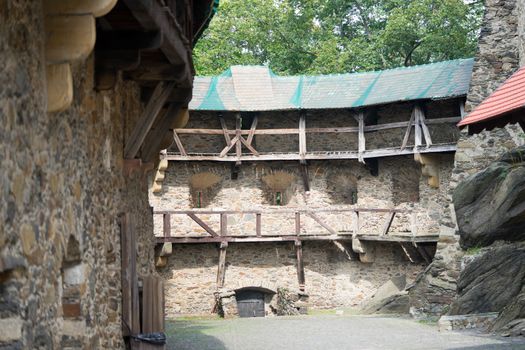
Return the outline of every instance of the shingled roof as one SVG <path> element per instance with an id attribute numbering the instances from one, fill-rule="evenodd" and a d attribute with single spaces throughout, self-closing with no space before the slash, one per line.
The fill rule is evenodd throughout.
<path id="1" fill-rule="evenodd" d="M 468 115 L 457 125 L 460 127 L 469 126 L 469 134 L 478 133 L 484 129 L 490 130 L 496 127 L 502 127 L 510 123 L 514 123 L 518 122 L 525 123 L 525 118 L 524 114 L 525 106 L 525 66 L 517 71 L 486 99 L 482 102 Z"/>
<path id="2" fill-rule="evenodd" d="M 233 66 L 221 75 L 212 77 L 196 77 L 194 83 L 193 98 L 189 106 L 191 110 L 234 111 L 257 111 L 274 110 L 351 108 L 405 101 L 427 99 L 440 99 L 466 95 L 469 87 L 473 63 L 473 59 L 460 59 L 424 65 L 361 73 L 308 76 L 277 76 L 266 66 Z"/>

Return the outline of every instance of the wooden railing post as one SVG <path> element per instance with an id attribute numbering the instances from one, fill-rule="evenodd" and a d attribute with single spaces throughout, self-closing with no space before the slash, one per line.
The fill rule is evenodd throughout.
<path id="1" fill-rule="evenodd" d="M 295 212 L 295 231 L 297 236 L 299 236 L 301 232 L 300 216 L 300 212 Z"/>
<path id="2" fill-rule="evenodd" d="M 220 235 L 224 237 L 228 235 L 227 224 L 227 214 L 225 213 L 221 213 L 220 216 Z"/>
<path id="3" fill-rule="evenodd" d="M 414 238 L 417 234 L 417 213 L 415 212 L 411 212 L 410 216 L 411 226 L 411 233 Z"/>
<path id="4" fill-rule="evenodd" d="M 167 213 L 166 213 L 164 214 L 163 215 L 163 229 L 164 237 L 171 237 L 171 215 Z"/>
<path id="5" fill-rule="evenodd" d="M 261 213 L 256 213 L 256 235 L 257 237 L 261 237 Z"/>
<path id="6" fill-rule="evenodd" d="M 353 231 L 353 236 L 357 236 L 355 235 L 359 234 L 359 212 L 358 210 L 354 210 L 353 212 L 352 210 L 352 217 Z"/>
<path id="7" fill-rule="evenodd" d="M 296 240 L 295 243 L 296 252 L 297 264 L 297 273 L 300 292 L 305 290 L 305 277 L 303 260 L 302 255 L 302 244 L 300 240 Z"/>

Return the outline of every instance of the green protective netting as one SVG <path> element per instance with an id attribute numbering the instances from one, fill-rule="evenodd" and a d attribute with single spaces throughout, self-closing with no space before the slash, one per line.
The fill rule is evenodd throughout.
<path id="1" fill-rule="evenodd" d="M 234 73 L 231 68 L 216 77 L 195 77 L 193 99 L 190 104 L 190 109 L 197 110 L 236 111 L 253 111 L 299 109 L 353 108 L 379 104 L 425 99 L 438 99 L 466 95 L 469 86 L 473 63 L 473 59 L 461 59 L 424 65 L 371 72 L 312 76 L 277 76 L 266 66 L 236 66 Z"/>

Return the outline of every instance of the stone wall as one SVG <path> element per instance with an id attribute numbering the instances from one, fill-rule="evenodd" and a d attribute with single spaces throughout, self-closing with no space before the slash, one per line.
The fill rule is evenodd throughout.
<path id="1" fill-rule="evenodd" d="M 412 156 L 386 157 L 378 160 L 378 176 L 373 176 L 364 165 L 352 160 L 312 161 L 308 163 L 310 190 L 305 192 L 298 162 L 243 162 L 233 177 L 231 164 L 216 162 L 170 162 L 165 174 L 161 193 L 150 193 L 150 202 L 155 210 L 229 210 L 331 208 L 343 209 L 360 208 L 398 208 L 413 209 L 418 213 L 416 224 L 419 235 L 439 233 L 440 222 L 450 220 L 448 190 L 453 163 L 453 154 L 438 154 L 439 188 L 429 187 L 428 178 L 422 175 L 421 166 Z M 230 311 L 235 289 L 255 287 L 276 292 L 279 287 L 297 293 L 299 289 L 296 268 L 296 258 L 293 243 L 230 244 L 227 251 L 226 281 L 223 288 L 218 290 L 217 281 L 218 248 L 213 244 L 175 245 L 166 265 L 158 269 L 166 281 L 166 310 L 168 318 L 183 314 L 206 314 L 215 309 L 215 293 L 225 296 L 222 300 L 228 299 L 227 307 Z M 378 244 L 375 263 L 367 264 L 351 259 L 331 242 L 304 242 L 303 254 L 305 262 L 306 288 L 309 308 L 353 307 L 359 305 L 394 275 L 407 274 L 410 283 L 425 266 L 410 263 L 398 244 Z M 308 112 L 308 127 L 356 126 L 356 122 L 347 111 L 328 111 Z M 294 214 L 262 214 L 262 235 L 295 235 Z M 258 125 L 262 128 L 278 127 L 297 128 L 298 112 L 276 112 L 260 115 Z M 228 235 L 255 235 L 256 215 L 228 214 Z M 171 215 L 171 234 L 178 236 L 207 236 L 206 231 L 185 215 Z M 210 152 L 225 146 L 223 136 L 214 138 L 186 136 L 183 141 L 187 150 Z M 410 105 L 401 103 L 379 108 L 377 112 L 379 123 L 401 121 L 410 119 Z M 360 213 L 361 233 L 377 234 L 381 232 L 387 214 L 364 213 Z M 352 219 L 348 213 L 317 213 L 319 217 L 337 231 L 352 231 Z M 429 118 L 458 116 L 459 100 L 432 102 L 435 108 L 428 107 Z M 400 146 L 405 130 L 396 130 L 374 136 L 367 145 L 374 147 Z M 215 113 L 193 113 L 188 128 L 199 127 L 221 128 Z M 326 230 L 309 217 L 301 216 L 302 234 L 329 234 Z M 391 232 L 410 235 L 411 225 L 409 215 L 401 215 L 392 222 Z M 341 146 L 342 139 L 311 139 L 310 149 L 334 149 Z M 255 139 L 257 149 L 270 150 L 273 146 L 277 150 L 283 139 L 262 139 L 259 134 Z M 220 215 L 206 213 L 198 216 L 215 230 L 220 231 Z M 286 188 L 277 190 L 268 184 L 271 176 L 290 179 Z M 432 129 L 433 137 L 449 142 L 455 140 L 456 134 L 444 128 L 442 133 Z M 155 236 L 163 236 L 163 215 L 154 215 Z M 266 300 L 266 312 L 273 315 L 276 295 Z M 281 202 L 276 204 L 276 191 L 280 192 Z M 233 115 L 224 115 L 231 123 Z M 356 135 L 342 135 L 349 139 Z M 203 182 L 210 186 L 203 190 Z"/>
<path id="2" fill-rule="evenodd" d="M 409 263 L 398 244 L 380 244 L 377 248 L 377 258 L 373 264 L 365 264 L 355 260 L 351 261 L 330 242 L 303 242 L 303 252 L 306 286 L 306 292 L 309 296 L 308 305 L 312 308 L 334 308 L 358 306 L 369 297 L 383 284 L 395 275 L 406 275 L 408 281 L 412 281 L 425 266 Z M 193 245 L 174 245 L 173 254 L 169 257 L 167 266 L 160 268 L 159 272 L 165 280 L 166 290 L 166 314 L 168 318 L 185 314 L 208 314 L 212 312 L 215 301 L 217 264 L 219 255 L 217 247 L 212 244 L 195 244 Z M 235 290 L 248 287 L 259 287 L 276 292 L 279 287 L 294 292 L 298 291 L 295 250 L 293 242 L 260 244 L 246 243 L 230 244 L 227 250 L 225 283 L 223 290 Z M 270 306 L 275 300 L 267 300 L 266 313 L 271 316 L 274 312 Z"/>
<path id="3" fill-rule="evenodd" d="M 318 161 L 309 163 L 310 191 L 305 192 L 297 162 L 255 162 L 242 164 L 237 179 L 231 179 L 231 168 L 229 164 L 208 162 L 191 163 L 187 162 L 171 162 L 165 174 L 162 193 L 149 195 L 154 210 L 241 210 L 295 208 L 335 208 L 340 209 L 363 208 L 399 208 L 412 209 L 417 212 L 417 228 L 420 235 L 438 233 L 442 215 L 448 215 L 448 184 L 452 166 L 452 156 L 444 154 L 440 157 L 440 187 L 436 189 L 429 186 L 426 177 L 421 175 L 420 166 L 411 156 L 391 157 L 379 160 L 379 174 L 376 178 L 361 164 L 356 161 Z M 294 213 L 286 214 L 266 214 L 262 216 L 262 234 L 295 235 Z M 277 205 L 271 200 L 273 191 L 264 184 L 264 177 L 275 172 L 291 174 L 293 179 L 288 190 L 281 193 L 286 200 L 285 205 Z M 220 180 L 212 190 L 202 192 L 203 209 L 195 208 L 190 182 L 193 175 L 214 173 Z M 206 231 L 185 215 L 171 215 L 172 235 L 188 236 L 193 235 L 207 235 Z M 255 214 L 231 214 L 228 218 L 229 234 L 255 234 Z M 363 212 L 360 216 L 362 233 L 379 234 L 387 214 Z M 351 216 L 347 213 L 321 213 L 317 215 L 338 231 L 352 231 Z M 408 234 L 410 230 L 410 219 L 408 214 L 398 214 L 392 223 L 391 232 Z M 301 217 L 302 234 L 324 234 L 328 232 L 309 217 Z M 211 225 L 213 229 L 220 230 L 219 214 L 203 214 L 199 217 Z M 161 215 L 154 215 L 155 235 L 163 236 L 163 221 Z M 356 203 L 352 205 L 349 181 L 356 180 Z"/>
<path id="4" fill-rule="evenodd" d="M 487 97 L 517 69 L 524 58 L 522 50 L 524 37 L 523 26 L 525 22 L 523 0 L 487 0 L 472 77 L 466 105 L 467 113 Z M 456 295 L 456 283 L 461 269 L 464 252 L 460 249 L 456 232 L 455 210 L 451 204 L 449 219 L 441 222 L 441 238 L 433 263 L 429 266 L 426 273 L 420 277 L 411 293 L 412 314 L 419 316 L 426 314 L 437 315 L 445 313 Z M 459 181 L 485 168 L 490 163 L 509 150 L 525 142 L 523 132 L 519 126 L 514 125 L 501 129 L 495 129 L 491 131 L 484 131 L 477 135 L 468 135 L 467 130 L 463 130 L 457 145 L 448 198 L 448 203 Z"/>
<path id="5" fill-rule="evenodd" d="M 123 176 L 122 151 L 125 137 L 129 133 L 141 110 L 139 90 L 135 84 L 119 80 L 114 90 L 102 93 L 94 92 L 94 66 L 92 57 L 73 66 L 74 88 L 74 102 L 67 111 L 54 114 L 46 114 L 46 89 L 43 50 L 44 36 L 41 1 L 1 1 L 0 6 L 0 149 L 0 191 L 3 199 L 0 203 L 0 349 L 25 349 L 119 349 L 123 348 L 121 317 L 119 213 L 130 212 L 136 218 L 138 238 L 137 262 L 140 274 L 153 273 L 152 222 L 148 203 L 146 180 L 135 174 L 130 179 Z"/>

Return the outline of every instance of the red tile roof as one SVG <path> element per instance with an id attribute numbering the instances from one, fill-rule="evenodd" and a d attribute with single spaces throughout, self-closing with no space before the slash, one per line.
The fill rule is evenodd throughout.
<path id="1" fill-rule="evenodd" d="M 474 130 L 473 132 L 478 132 L 485 128 L 491 129 L 497 126 L 501 127 L 506 124 L 525 120 L 525 104 L 525 67 L 522 67 L 500 86 L 499 88 L 480 104 L 457 125 L 460 127 L 469 126 L 469 132 L 472 133 L 471 126 Z M 520 112 L 518 116 L 515 112 Z"/>

